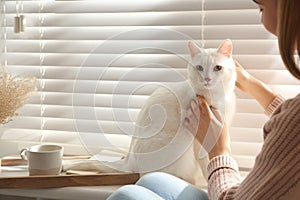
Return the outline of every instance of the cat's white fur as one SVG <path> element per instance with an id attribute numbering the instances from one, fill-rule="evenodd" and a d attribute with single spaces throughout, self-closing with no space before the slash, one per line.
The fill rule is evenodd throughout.
<path id="1" fill-rule="evenodd" d="M 226 40 L 216 49 L 201 49 L 192 42 L 189 43 L 189 48 L 192 59 L 188 66 L 188 80 L 183 82 L 169 84 L 159 88 L 153 92 L 142 108 L 137 119 L 135 132 L 130 145 L 130 150 L 126 158 L 116 162 L 110 163 L 104 163 L 97 161 L 90 160 L 86 161 L 72 161 L 64 162 L 63 170 L 92 170 L 100 172 L 115 172 L 122 171 L 137 172 L 142 174 L 153 171 L 163 171 L 174 175 L 200 187 L 205 185 L 207 176 L 206 172 L 207 162 L 207 155 L 199 159 L 199 154 L 201 146 L 182 124 L 190 104 L 191 100 L 196 98 L 196 94 L 202 96 L 213 106 L 219 109 L 224 116 L 229 125 L 235 109 L 235 96 L 234 92 L 236 76 L 234 62 L 232 58 L 232 44 L 230 40 Z M 223 67 L 220 71 L 213 70 L 217 64 Z M 199 70 L 198 65 L 203 66 L 203 70 Z M 204 81 L 205 78 L 210 81 Z"/>

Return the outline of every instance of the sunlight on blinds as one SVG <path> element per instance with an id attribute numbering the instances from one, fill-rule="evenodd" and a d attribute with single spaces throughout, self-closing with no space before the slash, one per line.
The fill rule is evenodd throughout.
<path id="1" fill-rule="evenodd" d="M 16 153 L 20 149 L 34 143 L 44 142 L 64 144 L 67 154 L 83 155 L 88 153 L 82 144 L 79 132 L 85 137 L 95 136 L 99 132 L 103 133 L 109 146 L 99 145 L 98 141 L 91 145 L 98 151 L 105 149 L 114 150 L 126 150 L 130 142 L 130 134 L 125 134 L 120 127 L 133 130 L 135 120 L 141 107 L 159 83 L 179 81 L 178 77 L 170 75 L 175 72 L 182 77 L 186 76 L 186 66 L 189 59 L 187 52 L 187 41 L 191 39 L 206 48 L 216 48 L 222 40 L 229 38 L 233 41 L 235 58 L 253 75 L 268 84 L 275 90 L 287 97 L 292 97 L 299 93 L 299 83 L 285 69 L 279 55 L 276 38 L 268 33 L 261 24 L 258 9 L 251 1 L 237 0 L 211 0 L 207 1 L 197 0 L 153 0 L 149 1 L 137 0 L 62 0 L 58 1 L 48 0 L 35 1 L 31 0 L 22 1 L 22 13 L 27 19 L 25 32 L 14 33 L 14 21 L 17 1 L 1 1 L 1 65 L 7 60 L 7 69 L 14 74 L 32 74 L 39 79 L 39 92 L 19 111 L 19 115 L 9 123 L 1 126 L 0 143 L 11 145 L 8 154 Z M 230 129 L 233 154 L 242 169 L 249 170 L 262 145 L 262 128 L 267 119 L 257 102 L 249 96 L 237 91 L 237 111 Z M 127 113 L 127 118 L 116 118 L 115 113 Z M 137 90 L 132 93 L 132 89 L 138 88 L 146 82 L 148 86 Z M 93 115 L 91 119 L 85 117 Z M 122 90 L 117 88 L 122 85 Z"/>

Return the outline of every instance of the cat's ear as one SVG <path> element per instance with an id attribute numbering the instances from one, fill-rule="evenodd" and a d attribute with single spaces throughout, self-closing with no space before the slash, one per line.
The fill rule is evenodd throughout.
<path id="1" fill-rule="evenodd" d="M 219 47 L 218 49 L 218 53 L 220 53 L 224 55 L 229 58 L 231 56 L 233 47 L 232 43 L 230 39 L 226 39 Z"/>
<path id="2" fill-rule="evenodd" d="M 197 46 L 194 42 L 190 41 L 189 40 L 188 45 L 191 57 L 193 58 L 194 56 L 200 53 L 201 53 L 201 48 Z"/>

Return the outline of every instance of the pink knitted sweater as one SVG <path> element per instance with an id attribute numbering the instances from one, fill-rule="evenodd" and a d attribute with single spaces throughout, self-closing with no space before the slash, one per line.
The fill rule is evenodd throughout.
<path id="1" fill-rule="evenodd" d="M 277 96 L 266 110 L 266 114 L 271 117 L 264 127 L 264 144 L 260 153 L 256 158 L 254 167 L 245 179 L 241 183 L 241 179 L 236 161 L 231 156 L 217 156 L 212 158 L 208 166 L 209 179 L 208 184 L 208 193 L 211 200 L 275 200 L 279 199 L 292 200 L 300 200 L 300 115 L 300 94 L 294 98 L 284 101 L 284 98 Z"/>

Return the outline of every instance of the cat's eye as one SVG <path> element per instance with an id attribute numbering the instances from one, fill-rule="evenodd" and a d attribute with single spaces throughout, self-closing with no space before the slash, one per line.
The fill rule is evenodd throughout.
<path id="1" fill-rule="evenodd" d="M 203 71 L 203 67 L 200 65 L 196 65 L 196 67 L 199 71 Z"/>
<path id="2" fill-rule="evenodd" d="M 214 67 L 214 71 L 218 71 L 222 70 L 222 66 L 218 65 L 217 65 Z"/>

